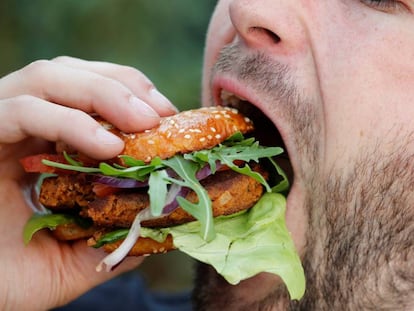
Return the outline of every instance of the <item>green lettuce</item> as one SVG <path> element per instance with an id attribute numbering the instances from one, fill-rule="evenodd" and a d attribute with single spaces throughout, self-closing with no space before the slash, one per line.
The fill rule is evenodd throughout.
<path id="1" fill-rule="evenodd" d="M 214 221 L 216 236 L 214 240 L 207 242 L 199 236 L 200 223 L 196 221 L 182 225 L 169 228 L 156 229 L 142 228 L 141 236 L 148 237 L 158 240 L 162 240 L 170 233 L 173 237 L 173 243 L 176 248 L 194 258 L 210 265 L 231 284 L 236 284 L 261 272 L 267 272 L 279 275 L 286 285 L 292 299 L 299 299 L 303 296 L 305 289 L 305 277 L 301 262 L 285 223 L 285 211 L 286 201 L 283 195 L 276 193 L 266 193 L 252 209 L 235 215 L 216 217 Z"/>
<path id="2" fill-rule="evenodd" d="M 80 217 L 66 214 L 40 214 L 34 213 L 31 217 L 26 223 L 23 230 L 23 240 L 26 245 L 29 243 L 35 233 L 40 230 L 47 228 L 51 230 L 55 230 L 58 226 L 62 225 L 75 223 L 82 227 L 87 228 L 91 225 L 91 221 Z"/>

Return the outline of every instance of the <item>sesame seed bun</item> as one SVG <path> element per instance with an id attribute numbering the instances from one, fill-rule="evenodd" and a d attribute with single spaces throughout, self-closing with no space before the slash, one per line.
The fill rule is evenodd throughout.
<path id="1" fill-rule="evenodd" d="M 169 117 L 163 118 L 159 125 L 151 129 L 138 133 L 127 134 L 113 128 L 109 124 L 105 124 L 106 127 L 125 141 L 125 148 L 121 154 L 127 155 L 146 162 L 150 162 L 155 157 L 159 157 L 163 159 L 169 158 L 177 154 L 212 148 L 225 140 L 237 132 L 246 133 L 253 130 L 253 124 L 250 119 L 238 113 L 236 109 L 218 106 L 214 106 L 185 111 Z"/>

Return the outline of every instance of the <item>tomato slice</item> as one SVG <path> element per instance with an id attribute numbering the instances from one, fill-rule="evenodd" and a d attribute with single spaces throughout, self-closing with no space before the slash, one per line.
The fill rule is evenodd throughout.
<path id="1" fill-rule="evenodd" d="M 102 197 L 111 195 L 116 193 L 120 191 L 120 189 L 106 185 L 97 183 L 96 182 L 93 186 L 93 191 L 97 197 Z"/>
<path id="2" fill-rule="evenodd" d="M 36 154 L 38 155 L 33 155 L 20 159 L 20 162 L 26 172 L 33 173 L 56 173 L 57 171 L 62 172 L 57 168 L 45 165 L 42 162 L 44 159 L 56 162 L 68 164 L 63 155 L 53 154 Z"/>

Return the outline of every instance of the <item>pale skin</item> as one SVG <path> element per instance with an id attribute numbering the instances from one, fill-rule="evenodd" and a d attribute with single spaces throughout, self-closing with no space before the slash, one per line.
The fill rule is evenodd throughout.
<path id="1" fill-rule="evenodd" d="M 115 156 L 123 149 L 123 142 L 100 127 L 87 113 L 92 112 L 99 113 L 125 131 L 140 131 L 158 124 L 161 116 L 174 114 L 176 109 L 168 100 L 157 91 L 149 79 L 137 70 L 129 67 L 99 62 L 91 62 L 65 57 L 61 57 L 50 61 L 38 61 L 0 79 L 0 170 L 2 176 L 0 180 L 0 218 L 2 223 L 0 227 L 0 246 L 3 255 L 1 261 L 0 310 L 44 310 L 67 303 L 94 286 L 139 265 L 141 258 L 129 258 L 111 273 L 97 273 L 94 268 L 105 255 L 101 251 L 88 248 L 84 242 L 72 244 L 59 243 L 46 232 L 39 233 L 27 247 L 22 242 L 22 228 L 32 212 L 24 200 L 21 185 L 27 177 L 17 161 L 24 156 L 53 150 L 47 141 L 63 141 L 93 157 L 105 159 Z"/>
<path id="2" fill-rule="evenodd" d="M 288 198 L 286 221 L 298 251 L 303 259 L 308 281 L 307 292 L 302 301 L 290 303 L 274 276 L 260 275 L 237 286 L 228 286 L 219 281 L 211 270 L 205 271 L 198 293 L 198 309 L 203 310 L 277 310 L 290 308 L 294 310 L 410 310 L 414 304 L 413 265 L 414 245 L 413 177 L 414 93 L 414 2 L 410 0 L 394 1 L 350 0 L 220 0 L 213 15 L 208 33 L 205 55 L 202 102 L 206 105 L 219 103 L 218 94 L 224 89 L 249 100 L 269 117 L 282 135 L 294 169 L 294 182 Z M 77 109 L 88 111 L 97 110 L 119 126 L 124 126 L 117 117 L 134 118 L 145 128 L 157 122 L 153 117 L 144 117 L 128 110 L 129 104 L 118 101 L 114 110 L 114 101 L 106 102 L 106 95 L 90 109 L 92 95 L 106 90 L 93 80 L 82 84 L 90 97 L 72 99 L 73 92 L 60 93 L 61 89 L 52 86 L 60 79 L 48 79 L 49 73 L 37 79 L 46 63 L 39 63 L 37 71 L 21 71 L 18 77 L 27 83 L 19 83 L 7 77 L 0 81 L 2 156 L 2 205 L 0 221 L 4 222 L 0 236 L 2 249 L 8 249 L 11 255 L 4 258 L 10 263 L 2 267 L 9 276 L 8 287 L 0 290 L 6 292 L 7 303 L 33 303 L 32 299 L 18 295 L 41 295 L 35 300 L 40 309 L 64 303 L 112 275 L 94 274 L 93 269 L 98 255 L 80 246 L 72 247 L 58 245 L 45 234 L 27 248 L 16 242 L 20 237 L 21 227 L 30 212 L 22 200 L 16 180 L 23 174 L 16 161 L 22 155 L 40 151 L 40 146 L 21 141 L 29 135 L 48 140 L 64 140 L 92 155 L 103 158 L 113 156 L 123 147 L 115 142 L 105 144 L 96 139 L 87 140 L 96 132 L 96 125 L 82 113 L 69 113 L 61 107 L 71 105 Z M 162 116 L 173 112 L 158 101 L 146 98 L 148 82 L 138 79 L 134 93 Z M 54 267 L 73 271 L 68 280 L 44 278 L 43 269 L 51 269 L 48 264 L 56 256 L 56 247 L 60 250 Z M 94 72 L 95 65 L 61 58 L 58 63 Z M 99 67 L 99 74 L 118 80 L 128 88 L 129 78 L 116 77 Z M 32 280 L 40 290 L 20 291 L 23 280 Z M 29 108 L 21 112 L 21 106 L 36 107 L 41 104 L 36 99 L 45 95 L 59 106 L 44 101 L 41 109 Z M 65 67 L 60 72 L 72 76 L 75 90 L 79 72 L 71 72 Z M 44 117 L 48 111 L 59 117 L 58 122 Z M 29 92 L 34 98 L 9 99 Z M 29 263 L 39 265 L 36 269 L 21 269 Z M 74 128 L 67 122 L 68 114 L 73 122 L 81 122 Z M 42 288 L 58 288 L 56 292 L 44 292 Z M 78 262 L 86 258 L 88 262 L 79 268 Z M 72 288 L 80 278 L 81 289 Z M 40 119 L 42 126 L 30 121 L 34 118 Z M 219 59 L 219 53 L 230 44 L 232 49 L 226 49 Z M 50 250 L 51 257 L 45 256 L 45 249 Z"/>

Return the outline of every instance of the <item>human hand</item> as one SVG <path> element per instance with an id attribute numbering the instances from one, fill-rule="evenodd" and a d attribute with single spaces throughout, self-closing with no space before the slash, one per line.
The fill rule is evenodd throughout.
<path id="1" fill-rule="evenodd" d="M 158 123 L 160 117 L 176 113 L 176 109 L 154 87 L 150 81 L 140 72 L 132 68 L 108 63 L 92 62 L 66 57 L 62 57 L 49 61 L 37 61 L 0 79 L 0 248 L 2 253 L 0 271 L 2 278 L 0 285 L 0 310 L 44 310 L 67 303 L 94 286 L 135 267 L 143 260 L 139 258 L 128 258 L 111 273 L 97 273 L 94 268 L 104 256 L 101 251 L 89 248 L 84 241 L 71 244 L 58 242 L 46 232 L 39 232 L 27 246 L 23 245 L 22 234 L 23 226 L 32 213 L 24 197 L 23 189 L 29 178 L 23 171 L 19 164 L 19 159 L 27 155 L 50 151 L 52 141 L 62 141 L 96 159 L 106 159 L 118 155 L 123 150 L 123 141 L 104 130 L 88 113 L 97 113 L 125 132 L 137 131 L 152 127 Z"/>

